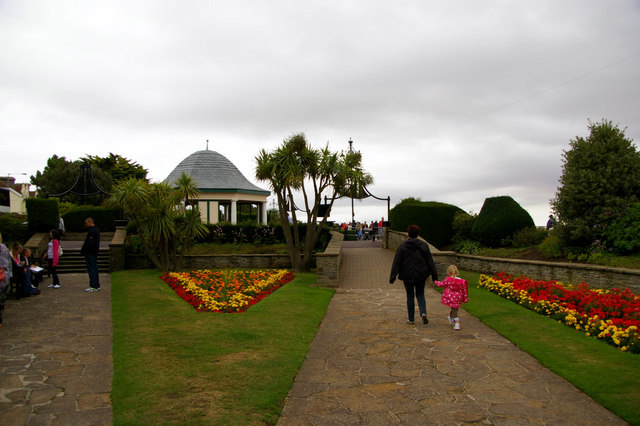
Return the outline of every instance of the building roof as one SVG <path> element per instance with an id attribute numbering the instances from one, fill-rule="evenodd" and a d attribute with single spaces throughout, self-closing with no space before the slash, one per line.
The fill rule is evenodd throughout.
<path id="1" fill-rule="evenodd" d="M 227 158 L 215 151 L 211 151 L 207 149 L 195 152 L 181 161 L 165 180 L 170 184 L 174 184 L 181 175 L 183 171 L 190 176 L 196 181 L 198 187 L 201 192 L 236 192 L 254 194 L 270 195 L 269 191 L 260 188 L 248 181 L 242 173 Z"/>

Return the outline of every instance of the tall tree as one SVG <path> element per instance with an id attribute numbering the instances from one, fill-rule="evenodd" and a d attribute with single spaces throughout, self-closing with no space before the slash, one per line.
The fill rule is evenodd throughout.
<path id="1" fill-rule="evenodd" d="M 61 194 L 73 187 L 77 183 L 83 191 L 91 192 L 95 191 L 95 188 L 84 188 L 84 182 L 77 182 L 79 177 L 80 167 L 83 164 L 81 160 L 71 161 L 67 160 L 64 156 L 59 157 L 55 154 L 47 160 L 47 164 L 42 172 L 38 171 L 30 178 L 31 184 L 36 186 L 37 190 L 37 196 L 43 198 L 49 195 Z M 60 197 L 60 200 L 77 204 L 88 204 L 99 205 L 108 197 L 102 194 L 87 197 L 83 197 L 73 194 L 68 194 Z M 110 175 L 101 170 L 99 167 L 92 167 L 91 170 L 94 181 L 101 189 L 107 192 L 111 189 L 112 181 Z"/>
<path id="2" fill-rule="evenodd" d="M 572 247 L 586 247 L 604 236 L 603 232 L 610 223 L 625 214 L 625 209 L 640 200 L 640 156 L 632 140 L 627 138 L 624 132 L 610 121 L 604 119 L 596 124 L 589 121 L 589 135 L 585 138 L 578 136 L 569 142 L 571 149 L 563 152 L 563 169 L 559 187 L 551 205 L 558 218 L 558 234 L 565 244 Z"/>
<path id="3" fill-rule="evenodd" d="M 336 198 L 363 193 L 362 187 L 372 183 L 372 177 L 361 169 L 361 154 L 357 152 L 350 152 L 345 155 L 330 152 L 328 148 L 314 149 L 308 143 L 303 133 L 298 133 L 284 140 L 281 146 L 270 153 L 262 149 L 256 158 L 256 179 L 269 182 L 277 198 L 280 220 L 289 250 L 293 270 L 301 271 L 309 269 L 314 247 Z M 304 204 L 302 210 L 306 215 L 306 235 L 302 242 L 298 222 L 297 206 L 294 201 L 294 194 L 301 192 Z M 323 199 L 323 194 L 327 194 L 328 208 L 323 216 L 318 216 Z M 291 225 L 288 221 L 291 214 Z"/>
<path id="4" fill-rule="evenodd" d="M 108 173 L 116 184 L 121 181 L 129 178 L 133 178 L 146 180 L 147 178 L 148 170 L 143 167 L 136 162 L 116 154 L 110 153 L 107 157 L 102 157 L 89 155 L 85 156 L 82 160 Z"/>
<path id="5" fill-rule="evenodd" d="M 110 202 L 122 208 L 127 216 L 135 224 L 144 249 L 155 267 L 165 272 L 178 269 L 182 266 L 182 261 L 192 242 L 194 237 L 205 235 L 209 231 L 200 220 L 200 214 L 197 204 L 193 202 L 198 192 L 195 182 L 183 172 L 182 176 L 178 180 L 175 187 L 171 187 L 166 183 L 149 183 L 145 180 L 132 178 L 122 181 L 114 187 Z"/>

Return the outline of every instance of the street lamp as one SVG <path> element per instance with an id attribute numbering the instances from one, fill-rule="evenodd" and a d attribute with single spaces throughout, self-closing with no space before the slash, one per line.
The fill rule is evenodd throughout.
<path id="1" fill-rule="evenodd" d="M 352 221 L 351 223 L 353 227 L 355 227 L 355 223 L 354 204 L 353 189 L 353 185 L 352 183 L 350 192 L 351 198 L 351 203 L 352 217 Z M 353 154 L 353 142 L 351 138 L 348 140 L 349 146 L 348 152 Z"/>

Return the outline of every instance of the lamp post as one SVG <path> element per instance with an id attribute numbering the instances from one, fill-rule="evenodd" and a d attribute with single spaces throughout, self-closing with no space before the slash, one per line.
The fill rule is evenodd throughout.
<path id="1" fill-rule="evenodd" d="M 355 227 L 355 222 L 354 205 L 353 188 L 353 184 L 350 191 L 351 199 L 352 220 L 351 223 L 352 226 Z M 353 142 L 351 138 L 348 140 L 349 146 L 348 152 L 353 154 Z"/>

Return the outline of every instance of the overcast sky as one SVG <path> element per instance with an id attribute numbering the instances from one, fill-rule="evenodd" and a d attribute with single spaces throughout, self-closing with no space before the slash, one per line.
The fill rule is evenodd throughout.
<path id="1" fill-rule="evenodd" d="M 54 154 L 74 160 L 87 155 L 120 154 L 148 168 L 151 180 L 162 181 L 182 159 L 207 146 L 231 160 L 249 180 L 268 190 L 268 184 L 254 180 L 255 157 L 260 149 L 272 150 L 294 132 L 304 132 L 313 146 L 346 151 L 350 137 L 363 155 L 364 168 L 375 177 L 371 192 L 380 197 L 391 196 L 391 206 L 408 197 L 444 202 L 478 213 L 486 197 L 509 195 L 522 205 L 540 226 L 546 222 L 561 172 L 563 151 L 576 136 L 588 136 L 588 122 L 605 118 L 626 129 L 626 135 L 637 142 L 640 131 L 640 1 L 595 0 L 563 1 L 286 1 L 134 1 L 0 0 L 0 175 L 10 174 L 25 182 Z M 386 203 L 370 199 L 355 203 L 356 221 L 386 218 Z M 351 216 L 350 201 L 344 200 L 333 210 L 332 219 L 347 222 Z"/>

